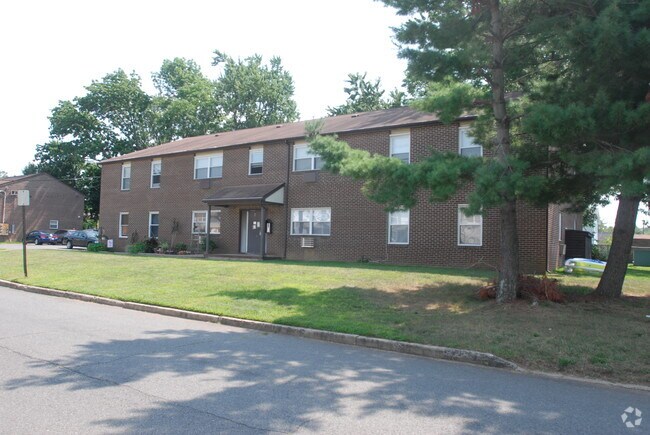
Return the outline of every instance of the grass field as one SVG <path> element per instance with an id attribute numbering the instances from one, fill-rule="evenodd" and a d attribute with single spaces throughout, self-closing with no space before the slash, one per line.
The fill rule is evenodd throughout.
<path id="1" fill-rule="evenodd" d="M 492 276 L 490 271 L 393 266 L 347 263 L 308 263 L 283 261 L 253 262 L 133 256 L 61 250 L 32 250 L 29 254 L 30 278 L 22 278 L 21 252 L 0 249 L 0 278 L 30 284 L 127 300 L 276 323 L 490 352 L 529 368 L 603 378 L 618 381 L 650 384 L 650 315 L 650 268 L 631 268 L 625 282 L 625 297 L 615 301 L 602 301 L 581 297 L 596 287 L 598 277 L 556 275 L 573 302 L 565 304 L 519 302 L 502 307 L 491 301 L 479 301 L 474 292 Z"/>

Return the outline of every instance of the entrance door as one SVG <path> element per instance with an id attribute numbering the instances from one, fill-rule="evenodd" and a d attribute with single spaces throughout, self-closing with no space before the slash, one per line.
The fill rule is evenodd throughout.
<path id="1" fill-rule="evenodd" d="M 242 213 L 242 240 L 241 242 L 242 252 L 256 255 L 260 254 L 261 238 L 263 227 L 261 220 L 261 210 L 244 210 Z"/>

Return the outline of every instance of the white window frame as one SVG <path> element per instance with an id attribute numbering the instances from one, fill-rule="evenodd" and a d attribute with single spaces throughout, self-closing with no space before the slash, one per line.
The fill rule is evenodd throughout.
<path id="1" fill-rule="evenodd" d="M 410 164 L 411 162 L 411 134 L 410 129 L 401 130 L 395 130 L 391 132 L 389 142 L 390 142 L 389 147 L 389 153 L 390 157 L 394 157 L 397 153 L 394 152 L 394 140 L 397 138 L 408 137 L 408 161 L 403 163 Z M 397 157 L 395 157 L 403 161 L 405 161 Z"/>
<path id="2" fill-rule="evenodd" d="M 303 172 L 307 171 L 320 170 L 323 164 L 322 159 L 319 155 L 313 152 L 310 148 L 310 145 L 306 142 L 303 141 L 294 143 L 293 152 L 293 172 Z M 296 166 L 297 156 L 296 158 L 297 150 L 307 149 L 309 157 L 305 157 L 300 159 L 301 160 L 309 158 L 310 160 L 310 168 L 306 169 L 297 169 Z M 320 167 L 317 167 L 316 160 L 320 159 L 321 164 Z"/>
<path id="3" fill-rule="evenodd" d="M 563 237 L 563 226 L 562 217 L 562 213 L 560 210 L 559 215 L 559 231 L 558 240 L 561 241 L 563 240 L 562 235 Z"/>
<path id="4" fill-rule="evenodd" d="M 263 173 L 264 159 L 264 148 L 265 147 L 261 146 L 250 147 L 249 152 L 249 153 L 248 175 L 255 176 L 262 175 Z M 252 167 L 253 163 L 261 163 L 262 167 L 262 172 L 258 173 L 252 173 Z M 261 152 L 261 162 L 253 162 L 253 155 L 256 154 L 260 154 Z"/>
<path id="5" fill-rule="evenodd" d="M 408 245 L 410 242 L 410 210 L 396 210 L 396 211 L 388 213 L 388 245 Z M 407 238 L 406 242 L 392 242 L 391 240 L 392 226 L 404 225 L 402 224 L 391 224 L 391 216 L 395 213 L 407 213 L 407 219 L 408 223 L 406 224 L 407 228 Z"/>
<path id="6" fill-rule="evenodd" d="M 122 191 L 127 191 L 131 190 L 131 181 L 132 177 L 131 168 L 131 163 L 124 163 L 121 167 L 121 180 L 120 187 Z M 128 178 L 128 188 L 125 188 L 125 180 L 127 180 Z M 128 169 L 128 177 L 125 176 L 126 169 Z"/>
<path id="7" fill-rule="evenodd" d="M 457 240 L 458 246 L 478 247 L 482 246 L 483 236 L 483 218 L 481 214 L 471 216 L 478 216 L 479 220 L 479 223 L 470 224 L 466 223 L 465 224 L 461 223 L 461 215 L 466 218 L 470 216 L 463 215 L 462 209 L 466 208 L 470 205 L 466 204 L 459 204 L 457 211 Z M 480 228 L 480 243 L 477 244 L 461 243 L 461 226 L 469 226 L 471 225 L 478 225 Z"/>
<path id="8" fill-rule="evenodd" d="M 460 156 L 464 155 L 462 153 L 463 149 L 478 148 L 480 149 L 480 156 L 467 156 L 470 157 L 483 157 L 483 146 L 472 141 L 472 144 L 468 146 L 463 139 L 465 137 L 472 138 L 469 134 L 470 126 L 460 126 L 458 131 L 459 139 L 458 151 Z"/>
<path id="9" fill-rule="evenodd" d="M 290 218 L 290 234 L 297 236 L 303 236 L 324 237 L 331 236 L 332 228 L 332 220 L 331 207 L 314 207 L 312 208 L 292 208 Z M 311 212 L 312 216 L 315 210 L 327 210 L 329 214 L 330 220 L 329 219 L 330 227 L 329 233 L 325 234 L 313 234 L 313 225 L 314 223 L 313 216 L 309 221 L 294 221 L 293 218 L 294 211 L 307 211 Z M 302 233 L 298 233 L 294 232 L 294 222 L 309 222 L 309 233 L 306 234 Z"/>
<path id="10" fill-rule="evenodd" d="M 154 176 L 156 175 L 161 176 L 162 170 L 162 163 L 161 159 L 153 159 L 151 163 L 151 171 L 150 188 L 160 188 L 160 177 L 158 182 L 159 183 L 154 183 Z M 157 164 L 159 168 L 158 170 L 158 174 L 154 174 L 154 168 Z"/>
<path id="11" fill-rule="evenodd" d="M 203 154 L 198 154 L 194 156 L 194 165 L 193 176 L 195 180 L 210 179 L 217 179 L 223 177 L 223 152 L 215 152 L 217 153 Z M 208 170 L 207 177 L 197 177 L 197 165 L 198 161 L 203 160 L 208 158 L 208 164 L 207 168 Z M 212 176 L 211 169 L 213 167 L 221 167 L 221 176 Z M 212 165 L 212 159 L 220 160 L 220 165 Z"/>
<path id="12" fill-rule="evenodd" d="M 151 230 L 152 226 L 152 218 L 153 214 L 158 216 L 158 223 L 154 225 L 158 227 L 158 236 L 155 236 L 155 238 L 159 238 L 160 220 L 160 213 L 157 211 L 150 211 L 149 213 L 148 228 L 148 238 L 153 238 Z"/>
<path id="13" fill-rule="evenodd" d="M 123 225 L 122 217 L 126 215 L 127 216 L 129 216 L 129 212 L 121 212 L 119 213 L 118 224 L 118 238 L 125 239 L 129 237 L 128 232 L 129 222 L 125 225 Z M 122 230 L 123 226 L 127 226 L 127 233 L 123 235 Z"/>
<path id="14" fill-rule="evenodd" d="M 59 228 L 59 220 L 50 220 L 49 223 L 49 229 L 58 230 Z M 54 225 L 53 223 L 54 221 Z"/>
<path id="15" fill-rule="evenodd" d="M 207 224 L 208 216 L 207 218 L 208 211 L 206 210 L 196 210 L 192 211 L 192 234 L 206 234 L 207 232 Z M 198 215 L 201 214 L 204 216 L 204 223 L 206 230 L 202 232 L 200 231 L 195 231 L 195 224 L 197 223 L 196 216 L 197 215 Z"/>

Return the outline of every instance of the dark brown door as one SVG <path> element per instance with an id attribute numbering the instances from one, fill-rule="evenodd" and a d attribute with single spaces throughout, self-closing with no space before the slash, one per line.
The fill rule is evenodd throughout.
<path id="1" fill-rule="evenodd" d="M 260 254 L 262 228 L 261 215 L 261 210 L 247 210 L 247 248 L 246 252 L 250 254 Z"/>

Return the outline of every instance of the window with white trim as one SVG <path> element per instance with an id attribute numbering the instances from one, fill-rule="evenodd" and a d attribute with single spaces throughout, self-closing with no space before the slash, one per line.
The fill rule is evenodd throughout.
<path id="1" fill-rule="evenodd" d="M 465 204 L 458 205 L 458 245 L 463 246 L 482 246 L 482 215 L 478 214 L 476 215 L 466 216 L 464 212 L 469 206 Z"/>
<path id="2" fill-rule="evenodd" d="M 59 221 L 57 220 L 50 220 L 49 223 L 49 229 L 58 230 L 59 226 Z"/>
<path id="3" fill-rule="evenodd" d="M 119 215 L 119 223 L 118 234 L 119 238 L 128 238 L 129 232 L 129 213 L 127 212 L 121 212 Z"/>
<path id="4" fill-rule="evenodd" d="M 130 190 L 131 184 L 131 163 L 123 163 L 121 169 L 121 190 L 125 191 Z"/>
<path id="5" fill-rule="evenodd" d="M 150 188 L 160 188 L 160 180 L 161 176 L 162 164 L 160 159 L 152 160 L 151 167 L 151 179 Z"/>
<path id="6" fill-rule="evenodd" d="M 192 211 L 192 234 L 206 234 L 207 220 L 208 211 Z M 210 235 L 216 235 L 220 234 L 221 218 L 221 210 L 215 209 L 211 210 L 210 221 Z"/>
<path id="7" fill-rule="evenodd" d="M 258 175 L 263 173 L 264 150 L 262 146 L 252 147 L 249 151 L 249 175 Z"/>
<path id="8" fill-rule="evenodd" d="M 410 211 L 408 210 L 399 210 L 388 213 L 388 244 L 409 244 Z"/>
<path id="9" fill-rule="evenodd" d="M 148 237 L 151 238 L 158 238 L 159 232 L 159 212 L 149 212 L 149 228 Z"/>
<path id="10" fill-rule="evenodd" d="M 459 154 L 463 156 L 470 157 L 481 157 L 483 154 L 483 147 L 480 145 L 475 143 L 474 138 L 470 134 L 470 127 L 466 126 L 460 126 L 459 129 Z"/>
<path id="11" fill-rule="evenodd" d="M 200 155 L 196 155 L 194 159 L 194 179 L 198 179 L 221 178 L 223 169 L 223 155 L 222 151 L 217 153 Z"/>
<path id="12" fill-rule="evenodd" d="M 298 208 L 291 210 L 291 235 L 306 235 L 329 236 L 331 232 L 331 208 L 313 208 L 309 209 Z"/>
<path id="13" fill-rule="evenodd" d="M 398 130 L 390 135 L 390 157 L 394 157 L 399 159 L 408 165 L 410 162 L 410 130 Z"/>
<path id="14" fill-rule="evenodd" d="M 296 171 L 318 170 L 322 168 L 324 163 L 319 155 L 311 151 L 309 144 L 305 142 L 299 142 L 294 145 L 294 156 L 293 154 L 294 161 L 293 170 Z"/>

